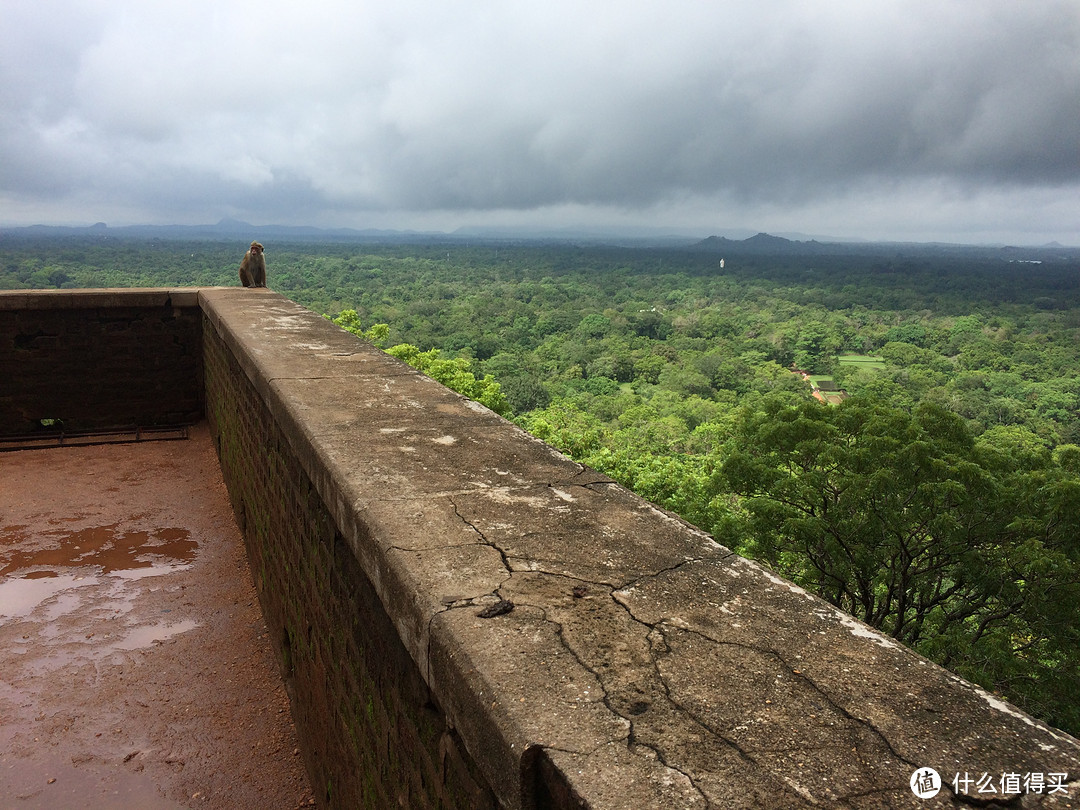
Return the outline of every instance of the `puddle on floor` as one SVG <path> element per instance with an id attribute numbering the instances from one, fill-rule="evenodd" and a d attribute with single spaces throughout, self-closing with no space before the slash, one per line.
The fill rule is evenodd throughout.
<path id="1" fill-rule="evenodd" d="M 35 537 L 26 537 L 21 526 L 9 527 L 0 534 L 0 576 L 6 577 L 0 584 L 0 617 L 16 618 L 27 617 L 39 606 L 57 597 L 51 604 L 48 619 L 66 613 L 72 599 L 59 596 L 74 589 L 99 585 L 108 577 L 132 580 L 161 575 L 189 566 L 196 553 L 198 544 L 184 528 L 162 528 L 151 531 L 119 532 L 116 524 L 69 532 L 45 532 Z M 30 544 L 44 547 L 26 548 Z"/>
<path id="2" fill-rule="evenodd" d="M 118 523 L 106 526 L 93 527 L 73 532 L 45 532 L 40 535 L 48 547 L 30 550 L 16 548 L 0 553 L 0 559 L 5 563 L 0 570 L 0 576 L 28 569 L 27 576 L 39 578 L 57 574 L 55 568 L 96 567 L 101 574 L 145 568 L 160 564 L 164 560 L 171 564 L 181 564 L 193 560 L 198 544 L 190 538 L 190 531 L 180 528 L 162 528 L 151 531 L 117 532 Z M 0 543 L 7 547 L 13 543 L 25 544 L 26 537 L 17 533 L 24 527 L 10 527 L 0 535 Z"/>
<path id="3" fill-rule="evenodd" d="M 47 578 L 33 577 L 13 578 L 0 582 L 0 617 L 21 618 L 29 616 L 38 606 L 77 585 L 77 582 L 86 578 L 68 574 L 62 576 L 52 575 Z M 62 600 L 70 604 L 70 598 Z"/>
<path id="4" fill-rule="evenodd" d="M 121 531 L 119 523 L 70 531 L 47 531 L 28 535 L 25 526 L 9 526 L 0 531 L 0 625 L 16 621 L 38 625 L 26 628 L 21 646 L 18 642 L 11 652 L 24 654 L 31 645 L 48 644 L 55 655 L 46 655 L 38 649 L 39 662 L 49 669 L 73 659 L 70 654 L 55 656 L 57 645 L 93 646 L 96 654 L 145 648 L 197 627 L 197 623 L 188 619 L 174 622 L 136 621 L 131 615 L 137 598 L 147 591 L 133 584 L 145 578 L 165 575 L 190 568 L 199 546 L 186 528 L 161 528 L 149 531 Z M 83 655 L 70 649 L 77 659 Z"/>
<path id="5" fill-rule="evenodd" d="M 133 650 L 149 647 L 158 642 L 162 642 L 198 626 L 198 623 L 193 620 L 182 620 L 182 621 L 170 624 L 153 624 L 141 625 L 132 629 L 121 638 L 108 642 L 107 646 L 115 650 Z"/>

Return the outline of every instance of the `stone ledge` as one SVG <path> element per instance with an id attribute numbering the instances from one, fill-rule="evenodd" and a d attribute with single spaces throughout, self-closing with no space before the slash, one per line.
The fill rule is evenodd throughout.
<path id="1" fill-rule="evenodd" d="M 916 800 L 907 781 L 917 767 L 996 774 L 1033 772 L 1080 774 L 1080 743 L 973 687 L 759 566 L 734 555 L 706 535 L 557 453 L 490 412 L 454 394 L 307 310 L 268 290 L 202 289 L 199 302 L 280 425 L 372 583 L 407 648 L 505 806 L 530 806 L 536 774 L 557 772 L 566 783 L 564 794 L 596 808 L 684 807 L 941 806 L 953 798 L 948 787 L 933 801 Z M 1022 805 L 1071 806 L 1080 801 L 1080 785 L 1072 784 L 1069 798 L 1031 794 Z M 480 610 L 503 599 L 515 602 L 513 611 L 482 619 Z"/>
<path id="2" fill-rule="evenodd" d="M 135 307 L 159 307 L 171 302 L 174 307 L 198 307 L 200 289 L 225 289 L 223 288 L 112 288 L 108 289 L 70 289 L 0 291 L 0 310 L 82 309 L 87 308 Z"/>

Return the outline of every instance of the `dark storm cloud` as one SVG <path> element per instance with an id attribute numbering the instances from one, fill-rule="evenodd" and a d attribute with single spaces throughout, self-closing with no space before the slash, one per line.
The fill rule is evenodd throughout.
<path id="1" fill-rule="evenodd" d="M 922 228 L 941 213 L 952 232 L 1030 229 L 1076 235 L 1079 218 L 1068 210 L 1080 184 L 1080 9 L 1075 2 L 805 2 L 546 3 L 485 2 L 380 4 L 201 2 L 178 4 L 107 2 L 34 3 L 11 0 L 0 9 L 0 220 L 49 210 L 58 218 L 203 221 L 221 216 L 358 225 L 493 218 L 515 211 L 701 224 L 736 215 L 804 227 L 867 227 Z"/>

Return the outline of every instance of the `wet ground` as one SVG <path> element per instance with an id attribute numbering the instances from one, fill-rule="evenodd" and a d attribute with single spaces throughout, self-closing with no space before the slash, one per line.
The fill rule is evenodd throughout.
<path id="1" fill-rule="evenodd" d="M 307 807 L 311 797 L 287 703 L 208 432 L 201 424 L 184 440 L 0 452 L 0 809 L 73 808 L 163 810 L 170 808 L 269 809 Z"/>

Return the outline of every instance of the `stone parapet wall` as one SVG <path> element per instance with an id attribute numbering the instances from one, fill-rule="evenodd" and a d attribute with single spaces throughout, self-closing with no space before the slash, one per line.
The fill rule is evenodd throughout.
<path id="1" fill-rule="evenodd" d="M 0 436 L 24 435 L 62 429 L 67 432 L 121 428 L 143 428 L 192 424 L 202 416 L 201 319 L 196 290 L 147 289 L 143 290 L 46 291 L 0 294 Z"/>
<path id="2" fill-rule="evenodd" d="M 243 534 L 267 624 L 277 634 L 276 641 L 307 768 L 321 806 L 340 808 L 496 808 L 497 804 L 400 638 L 376 591 L 341 532 L 280 423 L 272 414 L 266 397 L 242 369 L 228 334 L 208 325 L 205 336 L 207 415 L 235 512 Z"/>
<path id="3" fill-rule="evenodd" d="M 909 783 L 915 769 L 931 766 L 950 780 L 954 774 L 1067 773 L 1071 782 L 1080 770 L 1080 746 L 751 562 L 738 557 L 702 533 L 320 318 L 269 291 L 211 291 L 202 295 L 204 311 L 280 434 L 245 452 L 270 459 L 325 508 L 335 536 L 331 555 L 328 527 L 317 555 L 282 556 L 286 580 L 307 580 L 347 559 L 364 574 L 356 597 L 380 605 L 424 685 L 408 690 L 428 706 L 445 749 L 505 807 L 868 807 L 941 806 L 953 800 L 950 784 L 932 801 L 916 798 Z M 342 643 L 317 637 L 334 625 L 299 619 L 301 630 L 283 629 L 291 669 L 299 673 L 303 655 L 324 662 L 309 698 L 335 710 L 320 694 L 347 677 L 364 701 L 366 678 L 389 699 L 374 711 L 387 722 L 421 726 L 385 687 L 402 675 L 350 674 L 345 664 L 327 665 L 327 651 Z M 415 746 L 410 731 L 398 751 L 426 774 L 441 760 Z M 1079 787 L 1066 794 L 1028 794 L 1015 800 L 1030 805 L 1074 802 Z M 400 651 L 369 657 L 368 666 L 400 661 Z M 353 721 L 347 713 L 318 721 L 348 729 Z M 318 587 L 296 603 L 319 607 Z M 278 460 L 295 457 L 305 476 Z M 395 775 L 379 789 L 393 798 Z"/>
<path id="4" fill-rule="evenodd" d="M 205 408 L 281 660 L 313 783 L 326 807 L 860 808 L 976 805 L 1069 807 L 1080 805 L 1080 743 L 954 676 L 752 562 L 742 559 L 709 537 L 319 317 L 269 290 L 206 289 L 198 291 L 205 359 Z M 937 797 L 920 800 L 909 787 L 913 772 L 934 767 L 946 780 Z M 1061 789 L 1009 791 L 1010 774 L 1043 776 Z M 990 776 L 998 793 L 979 793 L 974 780 L 956 795 L 952 778 Z"/>

